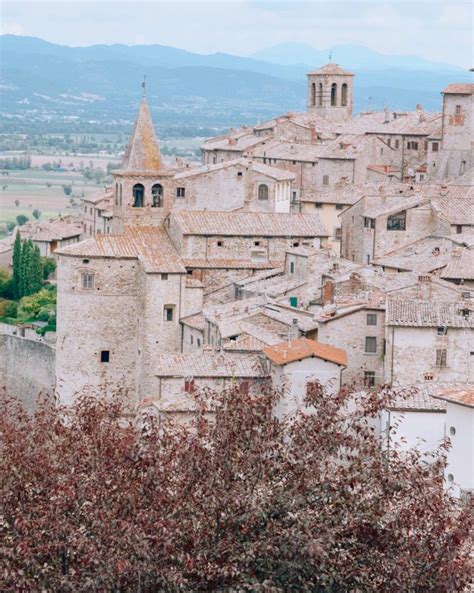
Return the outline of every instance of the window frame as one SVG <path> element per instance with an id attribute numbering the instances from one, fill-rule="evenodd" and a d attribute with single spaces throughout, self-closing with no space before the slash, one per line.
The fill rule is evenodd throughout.
<path id="1" fill-rule="evenodd" d="M 373 336 L 366 336 L 365 338 L 364 351 L 367 354 L 376 354 L 377 352 L 377 337 Z M 369 344 L 373 344 L 373 350 L 369 348 Z"/>
<path id="2" fill-rule="evenodd" d="M 90 271 L 85 271 L 81 272 L 81 289 L 87 291 L 94 290 L 95 286 L 95 273 Z"/>

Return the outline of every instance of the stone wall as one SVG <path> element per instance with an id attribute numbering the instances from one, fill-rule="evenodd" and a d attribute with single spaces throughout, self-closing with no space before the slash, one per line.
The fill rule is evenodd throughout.
<path id="1" fill-rule="evenodd" d="M 6 389 L 7 394 L 19 397 L 28 410 L 33 410 L 37 399 L 39 395 L 50 396 L 54 395 L 55 379 L 55 350 L 52 345 L 38 339 L 30 339 L 12 335 L 2 334 L 0 336 L 0 386 Z"/>

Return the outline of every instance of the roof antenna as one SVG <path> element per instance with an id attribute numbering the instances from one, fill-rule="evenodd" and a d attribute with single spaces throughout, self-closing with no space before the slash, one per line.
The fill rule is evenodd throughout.
<path id="1" fill-rule="evenodd" d="M 329 53 L 329 62 L 333 61 L 332 60 L 332 50 L 330 50 Z"/>
<path id="2" fill-rule="evenodd" d="M 146 96 L 146 75 L 143 76 L 143 81 L 141 87 L 142 85 L 143 93 L 143 98 L 147 97 Z"/>

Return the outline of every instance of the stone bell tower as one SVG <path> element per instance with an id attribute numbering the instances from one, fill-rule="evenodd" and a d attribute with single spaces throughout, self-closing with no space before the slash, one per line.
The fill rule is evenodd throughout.
<path id="1" fill-rule="evenodd" d="M 308 112 L 317 114 L 331 121 L 337 122 L 346 120 L 352 118 L 353 90 L 353 84 L 354 74 L 344 70 L 338 64 L 330 63 L 316 70 L 308 73 L 308 95 L 307 108 Z"/>
<path id="2" fill-rule="evenodd" d="M 171 210 L 174 198 L 172 183 L 173 174 L 163 166 L 158 142 L 155 133 L 146 97 L 144 96 L 141 102 L 137 119 L 135 123 L 130 141 L 124 157 L 121 169 L 114 172 L 114 205 L 113 234 L 122 234 L 124 226 L 134 226 L 132 225 L 149 226 L 160 225 Z"/>

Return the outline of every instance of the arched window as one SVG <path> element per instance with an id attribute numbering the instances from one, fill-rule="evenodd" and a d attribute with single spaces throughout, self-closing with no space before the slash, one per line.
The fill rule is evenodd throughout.
<path id="1" fill-rule="evenodd" d="M 311 105 L 314 106 L 316 105 L 316 84 L 314 83 L 312 83 L 311 88 Z"/>
<path id="2" fill-rule="evenodd" d="M 343 83 L 341 89 L 341 106 L 347 106 L 347 97 L 348 87 L 347 83 Z"/>
<path id="3" fill-rule="evenodd" d="M 258 188 L 258 199 L 261 200 L 268 200 L 269 194 L 268 186 L 265 184 L 260 184 Z"/>
<path id="4" fill-rule="evenodd" d="M 163 205 L 163 186 L 160 184 L 155 184 L 152 188 L 152 207 L 162 207 Z"/>
<path id="5" fill-rule="evenodd" d="M 133 207 L 143 207 L 144 203 L 144 186 L 141 184 L 135 184 L 133 188 Z"/>
<path id="6" fill-rule="evenodd" d="M 121 207 L 122 203 L 122 183 L 120 183 L 119 190 L 119 204 Z"/>
<path id="7" fill-rule="evenodd" d="M 115 204 L 118 205 L 118 183 L 115 183 Z"/>
<path id="8" fill-rule="evenodd" d="M 331 86 L 331 106 L 336 106 L 337 102 L 337 84 L 335 83 L 334 82 Z"/>
<path id="9" fill-rule="evenodd" d="M 319 83 L 318 104 L 320 106 L 322 106 L 323 102 L 323 84 L 321 83 Z"/>

